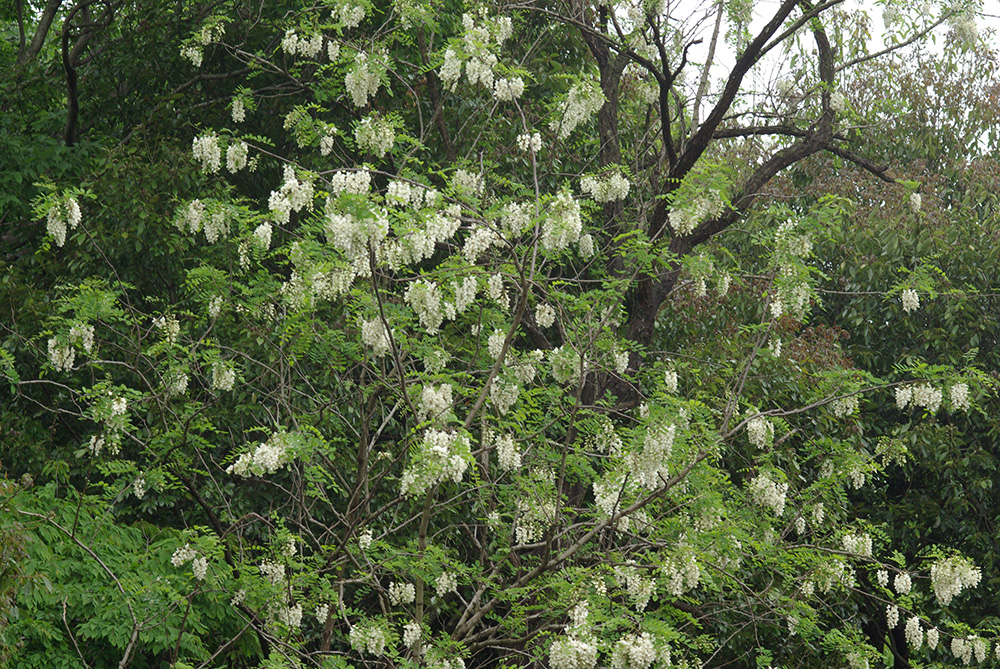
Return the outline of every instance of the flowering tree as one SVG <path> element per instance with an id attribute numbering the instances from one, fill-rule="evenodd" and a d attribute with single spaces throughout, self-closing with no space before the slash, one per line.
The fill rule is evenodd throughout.
<path id="1" fill-rule="evenodd" d="M 50 464 L 38 486 L 4 496 L 12 534 L 37 533 L 58 546 L 56 564 L 88 564 L 84 580 L 68 568 L 63 583 L 99 582 L 110 607 L 95 606 L 85 586 L 37 599 L 38 620 L 7 623 L 3 644 L 31 664 L 52 659 L 49 638 L 65 629 L 67 662 L 204 666 L 475 666 L 631 667 L 745 664 L 865 667 L 887 647 L 904 667 L 911 657 L 984 658 L 992 636 L 947 613 L 983 575 L 950 545 L 925 544 L 904 559 L 877 518 L 857 512 L 849 492 L 873 485 L 909 452 L 898 431 L 867 435 L 876 407 L 893 405 L 926 423 L 976 410 L 993 386 L 977 368 L 903 361 L 887 374 L 853 367 L 826 328 L 805 331 L 824 271 L 813 248 L 849 228 L 854 204 L 842 194 L 783 201 L 764 192 L 784 170 L 824 151 L 859 167 L 915 210 L 922 200 L 902 178 L 852 149 L 852 100 L 838 87 L 858 65 L 893 57 L 949 20 L 955 46 L 975 40 L 971 8 L 935 5 L 934 15 L 894 5 L 887 18 L 897 41 L 882 53 L 866 52 L 863 17 L 838 11 L 835 3 L 783 2 L 757 22 L 748 3 L 719 3 L 687 17 L 669 3 L 444 7 L 344 1 L 277 14 L 263 8 L 207 16 L 178 49 L 202 77 L 242 72 L 190 143 L 201 181 L 177 192 L 170 221 L 156 221 L 173 254 L 161 292 L 139 290 L 111 264 L 67 281 L 34 328 L 7 328 L 20 353 L 0 352 L 16 401 L 42 407 L 75 457 L 73 467 Z M 53 187 L 34 202 L 49 254 L 103 253 L 115 207 L 101 194 L 116 182 Z M 920 308 L 930 278 L 927 271 L 880 288 L 893 301 L 879 318 L 899 319 Z M 778 53 L 790 64 L 772 85 L 762 66 Z"/>

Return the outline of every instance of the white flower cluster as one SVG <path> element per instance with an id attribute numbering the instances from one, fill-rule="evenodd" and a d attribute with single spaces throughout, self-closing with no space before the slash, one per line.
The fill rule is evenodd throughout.
<path id="1" fill-rule="evenodd" d="M 133 492 L 134 496 L 138 499 L 143 499 L 146 492 L 146 481 L 144 477 L 140 474 L 134 481 L 132 485 Z"/>
<path id="2" fill-rule="evenodd" d="M 900 410 L 904 410 L 910 405 L 923 407 L 932 415 L 938 411 L 943 397 L 943 392 L 927 383 L 908 386 L 901 386 L 897 387 L 895 393 L 897 406 Z"/>
<path id="3" fill-rule="evenodd" d="M 851 396 L 837 399 L 831 403 L 831 408 L 835 416 L 839 418 L 842 417 L 852 415 L 858 412 L 859 404 L 859 395 L 852 395 Z"/>
<path id="4" fill-rule="evenodd" d="M 666 426 L 661 424 L 647 428 L 642 450 L 638 453 L 634 452 L 629 453 L 626 458 L 626 464 L 635 483 L 650 490 L 658 489 L 669 476 L 669 463 L 677 427 L 673 424 Z"/>
<path id="5" fill-rule="evenodd" d="M 932 628 L 927 631 L 927 642 L 928 646 L 931 650 L 935 650 L 938 644 L 939 638 L 939 632 L 936 628 Z"/>
<path id="6" fill-rule="evenodd" d="M 296 629 L 300 627 L 303 614 L 303 608 L 301 604 L 297 604 L 292 606 L 280 608 L 277 612 L 277 620 L 291 628 Z"/>
<path id="7" fill-rule="evenodd" d="M 270 247 L 273 229 L 270 223 L 264 222 L 259 225 L 254 231 L 254 243 L 263 251 L 267 251 Z"/>
<path id="8" fill-rule="evenodd" d="M 358 52 L 353 65 L 345 77 L 345 86 L 351 97 L 353 104 L 357 107 L 363 107 L 367 105 L 370 98 L 374 97 L 381 83 L 382 69 L 368 53 Z"/>
<path id="9" fill-rule="evenodd" d="M 331 190 L 336 196 L 345 193 L 359 195 L 364 195 L 370 192 L 371 175 L 367 170 L 361 169 L 356 170 L 337 170 L 330 179 L 330 184 Z"/>
<path id="10" fill-rule="evenodd" d="M 504 416 L 518 399 L 520 391 L 519 385 L 513 381 L 498 379 L 492 383 L 490 390 L 490 397 L 499 414 Z"/>
<path id="11" fill-rule="evenodd" d="M 666 561 L 663 566 L 663 571 L 667 582 L 666 587 L 669 593 L 676 597 L 681 597 L 685 592 L 697 587 L 700 581 L 700 567 L 691 549 L 684 550 L 678 555 Z"/>
<path id="12" fill-rule="evenodd" d="M 521 464 L 521 454 L 513 435 L 509 434 L 503 434 L 501 435 L 495 435 L 493 439 L 493 446 L 497 453 L 501 469 L 505 471 L 512 471 L 520 468 Z"/>
<path id="13" fill-rule="evenodd" d="M 466 75 L 470 85 L 474 86 L 479 84 L 492 91 L 496 98 L 502 100 L 514 100 L 523 93 L 524 85 L 523 80 L 519 77 L 498 80 L 494 86 L 494 70 L 498 62 L 493 50 L 500 48 L 512 33 L 512 23 L 510 17 L 502 17 L 488 25 L 476 25 L 475 19 L 469 14 L 464 14 L 463 19 L 464 34 L 461 48 L 468 60 L 464 62 Z M 462 73 L 463 61 L 462 54 L 454 48 L 448 48 L 444 55 L 444 62 L 439 73 L 441 80 L 449 90 L 454 91 Z"/>
<path id="14" fill-rule="evenodd" d="M 173 554 L 171 560 L 172 567 L 180 567 L 190 561 L 194 560 L 197 556 L 196 551 L 190 547 L 190 543 L 176 549 Z"/>
<path id="15" fill-rule="evenodd" d="M 77 200 L 72 197 L 67 197 L 52 204 L 47 213 L 46 232 L 52 235 L 57 246 L 61 247 L 64 245 L 67 231 L 67 226 L 71 229 L 76 229 L 82 219 L 82 214 Z"/>
<path id="16" fill-rule="evenodd" d="M 388 591 L 390 602 L 393 606 L 399 606 L 413 603 L 415 599 L 415 586 L 411 583 L 401 583 L 395 582 L 390 584 Z"/>
<path id="17" fill-rule="evenodd" d="M 315 58 L 322 53 L 323 39 L 322 33 L 315 33 L 309 36 L 299 36 L 294 29 L 287 29 L 281 43 L 282 50 L 290 56 L 299 55 L 306 58 Z"/>
<path id="18" fill-rule="evenodd" d="M 47 343 L 49 360 L 53 367 L 57 372 L 64 371 L 71 371 L 75 360 L 75 350 L 70 346 L 60 346 L 57 338 L 50 338 Z"/>
<path id="19" fill-rule="evenodd" d="M 352 2 L 344 2 L 334 13 L 332 18 L 339 21 L 345 29 L 351 29 L 357 27 L 365 17 L 365 7 L 361 4 L 356 4 Z"/>
<path id="20" fill-rule="evenodd" d="M 435 334 L 443 321 L 444 315 L 441 306 L 441 298 L 440 291 L 437 285 L 426 280 L 422 279 L 412 282 L 406 292 L 405 297 L 407 302 L 417 315 L 422 325 L 427 329 L 429 334 Z"/>
<path id="21" fill-rule="evenodd" d="M 616 172 L 604 178 L 599 178 L 591 176 L 584 177 L 581 181 L 581 189 L 590 194 L 595 201 L 603 203 L 624 199 L 628 194 L 630 187 L 630 181 Z"/>
<path id="22" fill-rule="evenodd" d="M 967 48 L 974 46 L 979 36 L 978 28 L 973 15 L 970 11 L 962 11 L 953 15 L 949 21 L 955 41 L 960 45 Z"/>
<path id="23" fill-rule="evenodd" d="M 888 604 L 886 607 L 886 612 L 887 628 L 892 631 L 898 624 L 899 620 L 899 608 L 894 604 Z"/>
<path id="24" fill-rule="evenodd" d="M 518 136 L 517 141 L 518 148 L 522 151 L 526 152 L 537 153 L 542 149 L 542 140 L 540 134 L 536 132 L 532 134 L 527 132 Z"/>
<path id="25" fill-rule="evenodd" d="M 197 68 L 201 67 L 203 60 L 203 49 L 200 45 L 192 44 L 186 44 L 181 47 L 180 52 L 181 57 L 189 61 Z"/>
<path id="26" fill-rule="evenodd" d="M 913 289 L 905 289 L 899 294 L 904 312 L 909 313 L 918 309 L 920 304 L 918 292 Z"/>
<path id="27" fill-rule="evenodd" d="M 505 232 L 509 237 L 513 238 L 522 234 L 532 226 L 533 208 L 530 203 L 510 203 L 504 207 L 501 216 L 501 221 Z"/>
<path id="28" fill-rule="evenodd" d="M 597 665 L 598 647 L 596 640 L 588 636 L 579 636 L 572 634 L 555 640 L 550 647 L 549 660 L 551 669 L 592 669 Z"/>
<path id="29" fill-rule="evenodd" d="M 238 589 L 234 594 L 230 601 L 230 606 L 235 607 L 239 606 L 245 601 L 246 595 L 246 589 Z"/>
<path id="30" fill-rule="evenodd" d="M 335 202 L 328 198 L 325 213 L 326 220 L 325 231 L 328 241 L 344 254 L 345 258 L 360 270 L 368 267 L 368 250 L 379 245 L 389 233 L 388 213 L 382 209 L 367 209 L 363 214 L 359 211 L 355 213 L 338 213 Z"/>
<path id="31" fill-rule="evenodd" d="M 910 592 L 912 585 L 911 577 L 905 572 L 900 572 L 895 576 L 894 583 L 894 588 L 899 595 L 905 595 Z"/>
<path id="32" fill-rule="evenodd" d="M 751 444 L 756 448 L 763 449 L 767 447 L 772 443 L 774 435 L 774 425 L 764 416 L 757 416 L 749 421 L 746 426 L 748 438 Z"/>
<path id="33" fill-rule="evenodd" d="M 462 254 L 470 264 L 475 264 L 481 255 L 490 249 L 501 244 L 502 239 L 493 228 L 482 224 L 474 226 L 470 234 L 467 236 L 462 249 Z"/>
<path id="34" fill-rule="evenodd" d="M 643 612 L 648 605 L 649 600 L 655 591 L 656 579 L 643 576 L 641 571 L 633 566 L 615 567 L 615 576 L 620 583 L 624 583 L 626 590 L 631 598 L 637 612 Z"/>
<path id="35" fill-rule="evenodd" d="M 202 171 L 208 173 L 215 173 L 219 171 L 221 163 L 221 151 L 217 136 L 213 131 L 204 135 L 200 136 L 194 138 L 192 144 L 192 154 L 194 159 L 201 161 Z"/>
<path id="36" fill-rule="evenodd" d="M 420 404 L 417 417 L 419 423 L 429 420 L 437 422 L 452 408 L 452 386 L 449 384 L 442 384 L 436 388 L 432 385 L 425 386 L 422 390 L 420 400 Z"/>
<path id="37" fill-rule="evenodd" d="M 449 658 L 444 651 L 436 647 L 431 647 L 427 650 L 425 658 L 427 669 L 465 669 L 465 663 L 463 659 L 459 657 Z"/>
<path id="38" fill-rule="evenodd" d="M 541 539 L 546 528 L 553 522 L 555 514 L 555 505 L 550 501 L 535 503 L 525 500 L 518 500 L 516 506 L 518 514 L 515 530 L 515 541 L 518 546 L 532 543 Z"/>
<path id="39" fill-rule="evenodd" d="M 759 505 L 770 507 L 779 518 L 783 513 L 788 487 L 788 483 L 776 483 L 763 474 L 761 474 L 750 480 L 749 487 L 753 501 Z"/>
<path id="40" fill-rule="evenodd" d="M 923 642 L 924 633 L 918 617 L 914 616 L 907 620 L 904 631 L 905 638 L 908 644 L 912 649 L 916 650 L 920 648 Z"/>
<path id="41" fill-rule="evenodd" d="M 349 640 L 353 649 L 359 652 L 366 652 L 372 655 L 379 656 L 383 654 L 386 644 L 386 639 L 384 631 L 375 624 L 370 624 L 364 627 L 360 626 L 352 626 L 349 635 Z"/>
<path id="42" fill-rule="evenodd" d="M 969 665 L 971 661 L 973 650 L 972 645 L 967 638 L 961 637 L 954 637 L 951 642 L 951 652 L 956 659 L 961 659 L 965 665 Z"/>
<path id="43" fill-rule="evenodd" d="M 548 328 L 554 325 L 556 317 L 555 309 L 547 303 L 540 303 L 536 306 L 535 313 L 535 320 L 538 326 L 542 328 Z"/>
<path id="44" fill-rule="evenodd" d="M 284 165 L 284 180 L 282 186 L 279 190 L 272 191 L 269 197 L 269 209 L 274 215 L 276 222 L 288 224 L 291 211 L 299 211 L 303 209 L 311 209 L 313 204 L 314 190 L 313 184 L 307 180 L 298 180 L 294 168 L 290 165 Z M 268 244 L 262 244 L 266 249 L 270 245 L 268 240 Z"/>
<path id="45" fill-rule="evenodd" d="M 622 480 L 620 476 L 611 476 L 603 480 L 598 480 L 593 483 L 593 487 L 596 505 L 606 516 L 610 517 L 619 510 L 621 498 L 623 494 L 622 484 Z M 627 517 L 620 520 L 628 521 Z"/>
<path id="46" fill-rule="evenodd" d="M 952 385 L 949 392 L 952 409 L 954 411 L 968 411 L 970 408 L 969 390 L 967 384 L 961 382 Z M 71 340 L 72 338 L 72 329 L 71 331 Z"/>
<path id="47" fill-rule="evenodd" d="M 711 190 L 703 196 L 695 199 L 685 207 L 678 207 L 672 210 L 669 217 L 670 225 L 678 236 L 685 236 L 691 234 L 702 221 L 711 219 L 721 214 L 724 209 L 725 205 L 720 193 Z"/>
<path id="48" fill-rule="evenodd" d="M 211 388 L 214 390 L 231 391 L 234 387 L 236 376 L 236 372 L 234 368 L 228 364 L 223 362 L 217 362 L 212 364 L 212 371 Z"/>
<path id="49" fill-rule="evenodd" d="M 665 388 L 669 394 L 677 394 L 678 388 L 678 375 L 676 371 L 672 369 L 666 371 L 664 375 Z"/>
<path id="50" fill-rule="evenodd" d="M 234 463 L 227 468 L 226 472 L 245 478 L 252 475 L 261 476 L 274 473 L 289 463 L 290 459 L 288 450 L 289 438 L 287 433 L 274 433 L 266 442 L 261 443 L 251 452 L 243 452 Z"/>
<path id="51" fill-rule="evenodd" d="M 208 565 L 207 558 L 198 556 L 195 550 L 190 547 L 190 543 L 176 549 L 171 558 L 171 564 L 175 567 L 180 567 L 188 562 L 192 562 L 192 572 L 194 577 L 199 581 L 204 579 L 207 573 Z"/>
<path id="52" fill-rule="evenodd" d="M 649 632 L 643 632 L 639 635 L 629 634 L 618 641 L 615 645 L 612 653 L 611 664 L 612 669 L 648 669 L 657 658 L 656 650 L 653 637 Z"/>
<path id="53" fill-rule="evenodd" d="M 558 251 L 566 248 L 571 244 L 579 241 L 582 230 L 582 223 L 579 203 L 566 191 L 561 191 L 549 204 L 543 224 L 541 241 L 543 248 L 549 251 Z"/>
<path id="54" fill-rule="evenodd" d="M 421 629 L 419 624 L 413 621 L 407 623 L 403 626 L 402 639 L 404 648 L 410 648 L 419 640 L 421 633 Z"/>
<path id="55" fill-rule="evenodd" d="M 231 116 L 234 123 L 242 123 L 245 119 L 246 112 L 245 101 L 242 95 L 236 95 L 232 97 L 231 110 Z"/>
<path id="56" fill-rule="evenodd" d="M 401 494 L 406 495 L 420 495 L 433 486 L 450 478 L 456 483 L 460 482 L 472 458 L 469 439 L 465 435 L 429 429 L 424 434 L 411 456 L 410 466 L 404 471 L 401 480 Z"/>
<path id="57" fill-rule="evenodd" d="M 834 112 L 839 114 L 844 112 L 847 106 L 847 100 L 843 93 L 839 91 L 834 91 L 830 96 L 830 109 Z"/>
<path id="58" fill-rule="evenodd" d="M 975 587 L 979 584 L 982 576 L 980 569 L 976 567 L 967 559 L 956 556 L 943 559 L 931 566 L 931 578 L 936 597 L 942 606 L 948 606 L 953 598 L 965 589 Z"/>
<path id="59" fill-rule="evenodd" d="M 482 175 L 462 169 L 457 169 L 453 175 L 452 180 L 452 186 L 457 193 L 477 198 L 482 197 L 484 191 L 485 183 Z"/>
<path id="60" fill-rule="evenodd" d="M 570 90 L 562 110 L 561 117 L 551 122 L 550 126 L 552 130 L 558 132 L 560 139 L 565 139 L 578 126 L 603 107 L 605 100 L 604 95 L 597 83 L 592 81 L 586 81 L 575 84 Z"/>
<path id="61" fill-rule="evenodd" d="M 380 357 L 387 354 L 391 349 L 391 342 L 388 333 L 380 317 L 361 322 L 361 334 L 363 343 L 371 349 L 373 356 Z"/>
<path id="62" fill-rule="evenodd" d="M 171 315 L 157 317 L 153 321 L 153 326 L 161 331 L 165 341 L 168 345 L 172 345 L 176 344 L 179 336 L 180 328 L 180 324 L 178 320 Z"/>
<path id="63" fill-rule="evenodd" d="M 438 596 L 443 597 L 449 593 L 453 592 L 457 592 L 458 582 L 457 576 L 454 572 L 444 571 L 435 579 L 435 589 Z"/>
<path id="64" fill-rule="evenodd" d="M 228 172 L 235 173 L 246 167 L 249 147 L 244 141 L 238 140 L 229 145 L 226 152 L 227 166 Z"/>
<path id="65" fill-rule="evenodd" d="M 281 564 L 269 561 L 264 561 L 259 566 L 259 570 L 263 578 L 272 586 L 283 586 L 285 579 L 285 567 Z"/>
<path id="66" fill-rule="evenodd" d="M 494 95 L 499 101 L 512 101 L 520 98 L 525 89 L 525 84 L 522 78 L 517 76 L 506 78 L 499 78 L 495 80 L 493 89 Z"/>
<path id="67" fill-rule="evenodd" d="M 911 193 L 909 197 L 909 205 L 911 210 L 915 213 L 920 212 L 922 205 L 922 196 L 918 193 Z"/>
<path id="68" fill-rule="evenodd" d="M 376 114 L 370 114 L 362 119 L 355 128 L 355 135 L 359 148 L 381 158 L 391 149 L 395 141 L 395 130 L 392 124 L 380 115 Z"/>
<path id="69" fill-rule="evenodd" d="M 872 556 L 872 539 L 870 535 L 866 534 L 856 535 L 851 532 L 847 532 L 842 538 L 843 551 L 868 557 Z"/>
<path id="70" fill-rule="evenodd" d="M 373 534 L 371 528 L 367 528 L 358 535 L 358 541 L 359 547 L 363 550 L 368 550 L 373 542 Z"/>
<path id="71" fill-rule="evenodd" d="M 550 352 L 551 372 L 554 378 L 558 383 L 563 384 L 577 383 L 581 377 L 581 357 L 576 351 L 568 347 L 557 347 Z"/>

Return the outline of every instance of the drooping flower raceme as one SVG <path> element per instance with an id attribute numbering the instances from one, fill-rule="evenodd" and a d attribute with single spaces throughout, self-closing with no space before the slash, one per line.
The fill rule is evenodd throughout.
<path id="1" fill-rule="evenodd" d="M 457 483 L 460 482 L 472 458 L 469 438 L 462 434 L 429 429 L 411 452 L 410 465 L 404 470 L 401 480 L 401 492 L 405 495 L 421 495 L 432 486 L 449 479 Z"/>
<path id="2" fill-rule="evenodd" d="M 931 567 L 931 578 L 936 597 L 942 606 L 948 606 L 953 598 L 965 589 L 975 587 L 979 584 L 982 575 L 980 569 L 976 567 L 967 559 L 956 556 L 940 560 Z"/>
<path id="3" fill-rule="evenodd" d="M 252 452 L 248 451 L 241 454 L 235 462 L 227 468 L 226 472 L 242 477 L 248 477 L 252 475 L 261 476 L 275 473 L 291 461 L 289 450 L 290 438 L 287 433 L 278 432 L 274 434 L 266 441 L 259 444 Z"/>
<path id="4" fill-rule="evenodd" d="M 213 132 L 194 138 L 192 145 L 192 154 L 195 160 L 200 160 L 203 172 L 210 173 L 215 173 L 219 171 L 221 163 L 221 149 L 219 145 L 218 138 L 214 132 Z"/>
<path id="5" fill-rule="evenodd" d="M 60 247 L 64 246 L 68 225 L 68 229 L 76 229 L 82 219 L 81 211 L 77 200 L 72 197 L 66 197 L 53 203 L 49 209 L 47 214 L 46 231 L 53 236 L 56 245 Z"/>
<path id="6" fill-rule="evenodd" d="M 376 114 L 370 114 L 362 119 L 355 128 L 355 137 L 360 148 L 380 158 L 384 157 L 387 152 L 391 149 L 395 141 L 395 130 L 390 122 L 380 115 Z"/>
<path id="7" fill-rule="evenodd" d="M 904 289 L 900 294 L 903 310 L 907 313 L 913 312 L 919 308 L 919 297 L 917 291 L 913 289 Z"/>
<path id="8" fill-rule="evenodd" d="M 354 64 L 345 77 L 345 86 L 352 99 L 353 104 L 357 107 L 363 107 L 367 105 L 370 98 L 374 97 L 377 92 L 381 82 L 382 69 L 378 62 L 367 53 L 361 52 L 356 54 Z"/>
<path id="9" fill-rule="evenodd" d="M 600 88 L 595 82 L 585 81 L 574 85 L 570 90 L 562 110 L 561 117 L 551 122 L 550 126 L 553 130 L 558 132 L 561 139 L 567 138 L 577 126 L 584 122 L 604 105 L 605 98 Z"/>
<path id="10" fill-rule="evenodd" d="M 581 179 L 581 189 L 590 194 L 595 201 L 602 203 L 620 200 L 627 196 L 630 188 L 629 180 L 616 172 L 608 176 L 601 178 L 589 176 Z"/>
<path id="11" fill-rule="evenodd" d="M 561 191 L 550 203 L 543 225 L 541 242 L 544 249 L 551 251 L 559 251 L 578 241 L 582 230 L 582 223 L 579 203 L 566 191 Z"/>
<path id="12" fill-rule="evenodd" d="M 783 513 L 788 485 L 787 483 L 777 483 L 773 481 L 765 475 L 761 474 L 751 479 L 749 486 L 752 498 L 758 505 L 770 507 L 776 515 L 780 517 Z"/>

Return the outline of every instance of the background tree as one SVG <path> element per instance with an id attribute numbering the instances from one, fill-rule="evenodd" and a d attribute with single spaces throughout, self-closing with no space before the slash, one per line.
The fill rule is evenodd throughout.
<path id="1" fill-rule="evenodd" d="M 73 130 L 72 90 L 63 140 L 86 168 L 75 180 L 39 185 L 32 212 L 11 229 L 27 252 L 11 253 L 2 361 L 9 383 L 4 458 L 14 477 L 30 470 L 36 484 L 7 490 L 5 531 L 27 532 L 28 577 L 44 564 L 51 590 L 29 577 L 17 596 L 27 614 L 0 631 L 22 663 L 206 666 L 473 665 L 634 666 L 693 664 L 867 665 L 887 648 L 899 665 L 942 657 L 937 638 L 959 657 L 983 656 L 992 624 L 969 611 L 950 611 L 983 575 L 945 539 L 894 531 L 878 500 L 899 501 L 900 467 L 942 436 L 979 429 L 973 409 L 989 407 L 992 379 L 964 358 L 909 360 L 891 348 L 871 368 L 858 365 L 838 334 L 846 319 L 860 332 L 902 318 L 895 302 L 879 302 L 859 324 L 846 315 L 867 297 L 848 285 L 842 305 L 820 287 L 850 275 L 858 260 L 825 252 L 851 250 L 857 224 L 888 201 L 901 230 L 912 223 L 910 166 L 882 167 L 884 146 L 867 153 L 858 119 L 886 113 L 878 96 L 869 111 L 842 87 L 950 20 L 957 45 L 975 43 L 968 7 L 896 8 L 894 47 L 868 54 L 865 21 L 831 3 L 788 2 L 753 23 L 749 4 L 718 3 L 684 17 L 672 6 L 534 5 L 466 7 L 342 2 L 311 8 L 184 7 L 157 18 L 189 32 L 178 47 L 186 78 L 169 84 L 135 75 L 130 9 L 109 4 L 109 22 L 80 23 L 83 6 L 65 9 L 63 34 L 95 68 L 93 91 L 112 89 L 95 44 L 131 63 L 125 79 L 151 103 L 104 102 L 124 115 L 98 114 L 88 132 Z M 947 271 L 931 271 L 926 248 L 917 250 L 909 279 L 866 280 L 910 311 Z M 767 80 L 768 57 L 789 62 L 778 83 Z M 725 40 L 736 54 L 731 68 L 714 64 Z M 703 63 L 693 62 L 699 38 L 709 44 Z M 86 136 L 109 150 L 84 154 Z"/>

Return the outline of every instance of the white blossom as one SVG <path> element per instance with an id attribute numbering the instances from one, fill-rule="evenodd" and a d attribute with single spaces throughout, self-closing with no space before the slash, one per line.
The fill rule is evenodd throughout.
<path id="1" fill-rule="evenodd" d="M 905 595 L 910 592 L 912 583 L 909 574 L 905 572 L 900 572 L 895 576 L 894 583 L 894 588 L 899 595 Z"/>
<path id="2" fill-rule="evenodd" d="M 906 641 L 912 649 L 917 650 L 922 646 L 924 633 L 918 617 L 913 615 L 906 623 L 904 632 Z"/>
<path id="3" fill-rule="evenodd" d="M 372 60 L 369 54 L 361 52 L 356 55 L 354 64 L 345 77 L 345 86 L 352 99 L 353 104 L 357 107 L 363 107 L 367 105 L 370 98 L 374 97 L 381 83 L 381 71 Z"/>
<path id="4" fill-rule="evenodd" d="M 207 173 L 215 173 L 219 171 L 221 163 L 221 149 L 218 142 L 218 137 L 212 132 L 201 136 L 195 137 L 192 143 L 192 154 L 195 160 L 201 161 L 203 171 Z"/>
<path id="5" fill-rule="evenodd" d="M 547 210 L 543 225 L 542 244 L 543 248 L 549 251 L 556 251 L 567 248 L 570 244 L 579 241 L 582 230 L 582 223 L 579 203 L 575 200 L 566 191 L 561 191 L 551 202 Z"/>
<path id="6" fill-rule="evenodd" d="M 391 149 L 395 141 L 395 131 L 391 123 L 379 115 L 371 114 L 362 119 L 355 128 L 355 135 L 359 148 L 381 158 Z"/>
<path id="7" fill-rule="evenodd" d="M 918 193 L 911 193 L 909 197 L 909 205 L 911 209 L 915 213 L 921 211 L 922 201 L 922 196 Z"/>
<path id="8" fill-rule="evenodd" d="M 415 600 L 415 586 L 411 583 L 399 583 L 395 582 L 390 584 L 388 591 L 391 604 L 395 606 L 410 604 Z"/>
<path id="9" fill-rule="evenodd" d="M 358 536 L 358 541 L 359 547 L 363 550 L 367 550 L 371 545 L 373 541 L 373 535 L 371 529 L 365 528 Z"/>
<path id="10" fill-rule="evenodd" d="M 207 573 L 208 567 L 207 557 L 196 557 L 192 562 L 192 572 L 194 577 L 199 581 L 204 579 Z"/>
<path id="11" fill-rule="evenodd" d="M 88 324 L 77 324 L 70 327 L 68 339 L 70 343 L 80 343 L 86 353 L 91 353 L 93 347 L 95 330 L 93 326 Z M 955 403 L 953 390 L 953 404 Z"/>
<path id="12" fill-rule="evenodd" d="M 959 557 L 949 557 L 941 560 L 932 565 L 931 570 L 932 585 L 937 599 L 942 606 L 948 606 L 953 598 L 963 590 L 977 586 L 981 579 L 981 571 L 966 559 Z"/>
<path id="13" fill-rule="evenodd" d="M 581 179 L 581 189 L 590 194 L 595 201 L 603 203 L 620 200 L 627 196 L 630 188 L 629 180 L 616 172 L 604 178 L 588 176 Z"/>
<path id="14" fill-rule="evenodd" d="M 227 160 L 227 168 L 231 173 L 235 173 L 246 167 L 248 154 L 248 145 L 241 140 L 231 143 L 227 148 L 226 156 Z"/>
<path id="15" fill-rule="evenodd" d="M 512 101 L 520 98 L 526 88 L 522 77 L 497 78 L 494 83 L 494 96 L 501 101 Z"/>
<path id="16" fill-rule="evenodd" d="M 172 556 L 171 561 L 172 566 L 176 567 L 180 567 L 188 562 L 193 560 L 197 557 L 197 553 L 186 543 L 185 545 L 176 549 Z"/>
<path id="17" fill-rule="evenodd" d="M 951 386 L 949 392 L 952 409 L 954 411 L 967 411 L 970 409 L 969 390 L 967 384 L 960 382 Z"/>
<path id="18" fill-rule="evenodd" d="M 897 626 L 899 621 L 899 610 L 897 606 L 893 604 L 889 604 L 886 608 L 887 627 L 891 630 Z"/>
<path id="19" fill-rule="evenodd" d="M 435 591 L 439 597 L 443 597 L 449 593 L 453 592 L 457 592 L 458 583 L 457 576 L 454 572 L 444 571 L 439 575 L 435 581 Z"/>
<path id="20" fill-rule="evenodd" d="M 349 634 L 349 640 L 353 649 L 359 652 L 366 652 L 372 655 L 378 656 L 382 655 L 385 649 L 386 641 L 384 631 L 373 623 L 365 627 L 357 626 L 351 627 Z"/>
<path id="21" fill-rule="evenodd" d="M 584 122 L 604 105 L 605 98 L 600 88 L 596 83 L 588 81 L 575 84 L 570 90 L 562 110 L 561 118 L 553 121 L 550 125 L 553 130 L 558 132 L 561 139 L 565 139 L 579 125 Z"/>
<path id="22" fill-rule="evenodd" d="M 901 292 L 900 296 L 903 308 L 906 313 L 913 312 L 919 308 L 919 297 L 917 291 L 913 289 L 905 289 Z"/>
<path id="23" fill-rule="evenodd" d="M 527 132 L 518 136 L 517 141 L 518 148 L 522 151 L 526 152 L 537 153 L 542 149 L 542 141 L 540 133 L 527 133 Z"/>
<path id="24" fill-rule="evenodd" d="M 50 338 L 48 341 L 48 353 L 50 362 L 56 371 L 71 371 L 75 360 L 75 350 L 69 346 L 60 346 L 57 338 Z"/>
<path id="25" fill-rule="evenodd" d="M 751 479 L 749 486 L 752 498 L 758 505 L 770 507 L 779 518 L 783 513 L 788 485 L 787 483 L 776 483 L 770 479 L 765 475 L 761 474 Z"/>
<path id="26" fill-rule="evenodd" d="M 419 640 L 421 633 L 420 625 L 413 621 L 404 624 L 402 638 L 403 646 L 406 648 L 410 648 Z"/>

